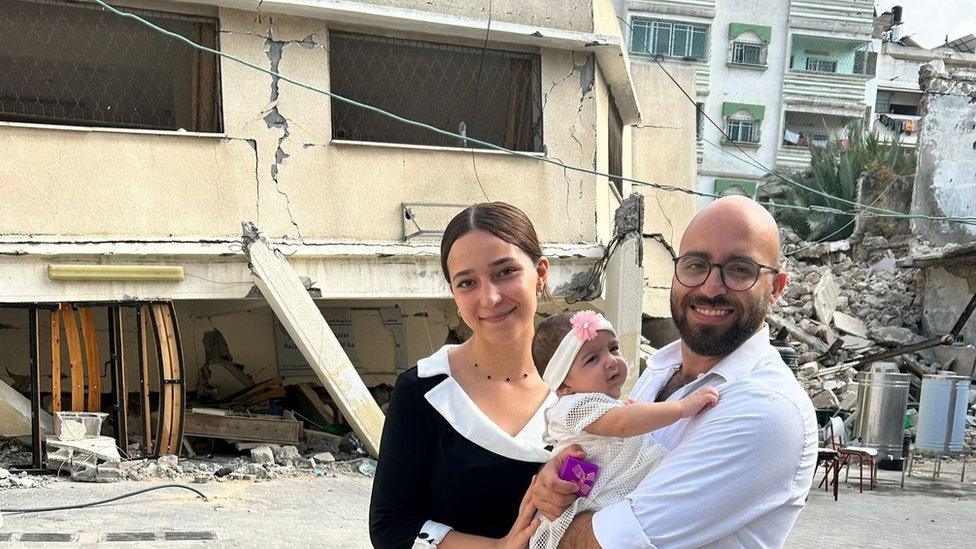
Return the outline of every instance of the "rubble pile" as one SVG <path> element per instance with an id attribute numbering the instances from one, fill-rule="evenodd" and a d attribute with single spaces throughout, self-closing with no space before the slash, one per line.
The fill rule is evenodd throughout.
<path id="1" fill-rule="evenodd" d="M 916 332 L 920 316 L 920 302 L 916 295 L 919 274 L 917 269 L 896 268 L 896 258 L 891 249 L 876 250 L 887 245 L 886 240 L 869 237 L 858 243 L 859 251 L 856 257 L 849 241 L 810 244 L 802 241 L 789 229 L 780 229 L 784 247 L 784 268 L 792 277 L 784 294 L 773 308 L 770 323 L 774 331 L 784 328 L 790 333 L 792 346 L 797 350 L 798 376 L 818 407 L 852 408 L 856 399 L 855 369 L 841 366 L 853 359 L 926 339 Z M 927 372 L 936 372 L 936 357 L 932 351 L 923 351 L 906 359 Z M 853 258 L 872 256 L 878 259 L 869 262 Z M 874 247 L 874 253 L 863 252 Z"/>
<path id="2" fill-rule="evenodd" d="M 869 366 L 856 368 L 846 365 L 860 358 L 926 340 L 927 336 L 920 334 L 921 298 L 918 292 L 921 274 L 918 269 L 898 267 L 896 262 L 914 245 L 904 240 L 868 236 L 835 242 L 813 243 L 804 242 L 788 229 L 781 230 L 784 252 L 783 267 L 791 276 L 786 291 L 774 306 L 768 319 L 774 335 L 783 330 L 791 347 L 797 352 L 796 373 L 817 408 L 854 410 L 857 394 L 856 374 Z M 919 376 L 945 369 L 935 349 L 926 349 L 887 359 L 889 363 L 875 363 L 873 367 L 913 373 Z M 976 448 L 976 389 L 972 389 L 969 400 L 967 444 L 970 449 Z"/>

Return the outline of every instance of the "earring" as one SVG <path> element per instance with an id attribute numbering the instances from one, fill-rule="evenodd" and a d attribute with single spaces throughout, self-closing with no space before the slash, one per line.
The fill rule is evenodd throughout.
<path id="1" fill-rule="evenodd" d="M 458 318 L 463 320 L 460 310 L 459 309 L 455 311 L 457 312 L 456 313 Z"/>

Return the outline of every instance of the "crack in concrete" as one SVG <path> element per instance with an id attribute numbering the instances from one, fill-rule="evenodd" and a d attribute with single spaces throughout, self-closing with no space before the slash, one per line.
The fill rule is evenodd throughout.
<path id="1" fill-rule="evenodd" d="M 256 223 L 260 223 L 260 167 L 258 151 L 258 147 L 256 139 L 248 138 L 239 138 L 225 137 L 222 141 L 242 141 L 248 143 L 254 153 L 255 163 L 254 162 L 255 188 L 255 209 Z"/>
<path id="2" fill-rule="evenodd" d="M 565 76 L 553 82 L 548 91 L 546 91 L 543 97 L 543 103 L 542 110 L 545 111 L 549 95 L 555 88 L 570 78 L 578 71 L 583 70 L 589 62 L 589 59 L 581 65 L 576 65 L 576 51 L 571 52 L 573 59 L 573 65 L 569 73 Z"/>

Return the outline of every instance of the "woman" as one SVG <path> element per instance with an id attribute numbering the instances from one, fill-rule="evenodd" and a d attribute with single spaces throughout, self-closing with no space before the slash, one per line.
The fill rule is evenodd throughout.
<path id="1" fill-rule="evenodd" d="M 545 295 L 549 264 L 543 253 L 533 226 L 522 211 L 505 203 L 485 203 L 466 208 L 447 225 L 441 244 L 441 265 L 462 320 L 473 330 L 472 338 L 460 345 L 447 345 L 399 376 L 392 395 L 383 434 L 370 508 L 370 536 L 375 547 L 524 547 L 539 524 L 532 517 L 535 509 L 523 498 L 538 467 L 552 456 L 543 443 L 544 411 L 557 400 L 535 369 L 530 352 L 538 299 Z"/>

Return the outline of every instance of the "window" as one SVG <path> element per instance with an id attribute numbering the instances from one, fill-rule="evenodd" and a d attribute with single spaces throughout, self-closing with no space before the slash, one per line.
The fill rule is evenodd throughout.
<path id="1" fill-rule="evenodd" d="M 542 151 L 542 117 L 539 55 L 364 35 L 333 31 L 330 35 L 330 68 L 331 90 L 338 94 L 433 126 L 519 151 Z M 438 135 L 334 100 L 332 104 L 332 133 L 334 139 L 456 147 L 470 146 L 469 142 Z"/>
<path id="2" fill-rule="evenodd" d="M 703 138 L 704 124 L 704 103 L 700 102 L 696 102 L 696 137 L 699 141 Z"/>
<path id="3" fill-rule="evenodd" d="M 877 58 L 878 53 L 863 50 L 859 50 L 855 52 L 853 73 L 870 76 L 875 76 L 876 72 Z"/>
<path id="4" fill-rule="evenodd" d="M 813 58 L 806 58 L 806 71 L 828 73 L 837 73 L 837 61 Z"/>
<path id="5" fill-rule="evenodd" d="M 697 24 L 643 19 L 634 19 L 632 27 L 633 31 L 631 48 L 633 52 L 696 60 L 703 60 L 707 58 L 708 31 L 710 26 Z"/>
<path id="6" fill-rule="evenodd" d="M 617 177 L 611 177 L 611 183 L 617 191 L 620 196 L 623 197 L 623 180 L 619 177 L 623 175 L 623 146 L 622 142 L 623 134 L 623 123 L 614 99 L 611 93 L 609 97 L 608 129 L 609 133 L 608 142 L 608 173 L 612 176 L 619 176 Z"/>
<path id="7" fill-rule="evenodd" d="M 4 0 L 0 5 L 0 35 L 4 43 L 0 55 L 0 121 L 142 129 L 217 132 L 222 131 L 219 64 L 214 55 L 201 52 L 154 31 L 134 21 L 116 16 L 95 5 L 55 0 Z M 213 49 L 217 48 L 217 19 L 129 9 L 159 26 Z"/>
<path id="8" fill-rule="evenodd" d="M 732 47 L 731 63 L 736 64 L 762 66 L 766 66 L 767 46 L 764 44 L 737 42 L 733 42 Z"/>
<path id="9" fill-rule="evenodd" d="M 729 119 L 727 123 L 727 128 L 726 133 L 730 141 L 734 142 L 755 143 L 759 143 L 759 129 L 757 121 L 751 120 Z"/>

